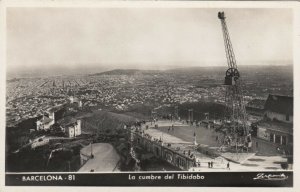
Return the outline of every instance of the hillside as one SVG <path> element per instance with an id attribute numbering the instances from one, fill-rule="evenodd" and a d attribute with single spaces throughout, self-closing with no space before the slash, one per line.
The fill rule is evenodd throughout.
<path id="1" fill-rule="evenodd" d="M 131 124 L 137 121 L 138 121 L 138 119 L 130 116 L 129 115 L 119 114 L 111 112 L 103 111 L 98 111 L 96 110 L 87 116 L 83 118 L 84 123 L 83 130 L 85 131 L 92 132 L 94 133 L 98 131 L 113 130 L 120 129 L 124 127 L 124 124 Z"/>
<path id="2" fill-rule="evenodd" d="M 108 75 L 129 75 L 127 76 L 142 74 L 151 74 L 159 72 L 155 70 L 146 70 L 130 69 L 114 69 L 116 70 L 112 70 L 99 73 L 91 74 L 90 76 Z"/>

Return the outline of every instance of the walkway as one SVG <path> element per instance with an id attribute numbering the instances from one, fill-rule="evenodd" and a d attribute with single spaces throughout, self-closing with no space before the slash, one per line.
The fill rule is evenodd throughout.
<path id="1" fill-rule="evenodd" d="M 118 154 L 112 145 L 107 143 L 94 143 L 94 144 L 86 146 L 85 148 L 81 149 L 81 154 L 90 155 L 92 150 L 94 157 L 93 159 L 89 159 L 79 170 L 78 172 L 91 172 L 92 169 L 95 172 L 110 172 L 119 171 L 117 167 L 120 158 Z"/>

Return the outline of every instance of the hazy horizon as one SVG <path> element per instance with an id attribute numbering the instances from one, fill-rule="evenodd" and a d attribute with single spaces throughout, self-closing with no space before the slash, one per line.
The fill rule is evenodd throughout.
<path id="1" fill-rule="evenodd" d="M 93 67 L 83 67 L 75 68 L 71 69 L 66 66 L 57 67 L 57 68 L 48 69 L 44 69 L 28 71 L 8 72 L 7 70 L 7 79 L 16 78 L 30 77 L 55 76 L 59 76 L 64 75 L 68 76 L 77 75 L 86 75 L 99 73 L 116 70 L 155 70 L 159 71 L 178 70 L 182 70 L 186 69 L 187 70 L 191 69 L 212 68 L 224 68 L 224 72 L 227 68 L 227 66 L 225 62 L 224 65 L 201 66 L 197 66 L 197 65 L 185 67 L 186 66 L 169 66 L 162 69 L 163 68 L 148 67 L 150 68 L 143 68 L 136 66 L 132 66 L 128 65 L 127 67 L 109 67 L 105 68 Z M 289 67 L 293 67 L 293 64 L 286 63 L 284 64 L 276 63 L 278 64 L 258 65 L 242 65 L 238 67 L 242 69 L 247 68 L 258 68 L 271 67 L 275 66 L 278 67 L 282 67 L 286 66 Z"/>

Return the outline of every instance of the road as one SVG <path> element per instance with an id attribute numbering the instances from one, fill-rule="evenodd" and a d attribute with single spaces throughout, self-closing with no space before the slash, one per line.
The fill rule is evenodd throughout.
<path id="1" fill-rule="evenodd" d="M 92 146 L 92 150 L 94 157 L 93 159 L 89 159 L 79 170 L 78 172 L 91 172 L 91 170 L 94 170 L 94 172 L 108 172 L 117 171 L 119 170 L 115 169 L 120 159 L 119 155 L 118 154 L 112 145 L 107 143 L 94 143 Z M 81 151 L 82 154 L 89 155 L 91 154 L 91 145 L 89 145 L 84 148 Z"/>

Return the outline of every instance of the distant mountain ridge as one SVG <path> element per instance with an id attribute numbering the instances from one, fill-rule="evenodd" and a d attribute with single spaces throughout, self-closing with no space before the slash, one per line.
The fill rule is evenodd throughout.
<path id="1" fill-rule="evenodd" d="M 109 75 L 131 75 L 146 74 L 151 74 L 160 72 L 157 70 L 147 70 L 131 69 L 114 69 L 116 70 L 112 70 L 98 73 L 92 74 L 90 76 Z"/>
<path id="2" fill-rule="evenodd" d="M 201 72 L 216 73 L 225 73 L 227 66 L 214 66 L 210 67 L 197 67 L 177 68 L 165 70 L 152 70 L 130 69 L 116 69 L 102 72 L 98 73 L 90 74 L 89 76 L 113 75 L 126 75 L 130 76 L 135 75 L 157 74 L 166 73 L 197 73 Z M 242 73 L 250 73 L 262 71 L 268 72 L 273 73 L 271 72 L 290 73 L 292 76 L 293 70 L 293 66 L 291 65 L 281 66 L 275 65 L 263 66 L 265 65 L 258 66 L 260 65 L 256 65 L 250 66 L 245 65 L 240 67 L 239 68 Z"/>

